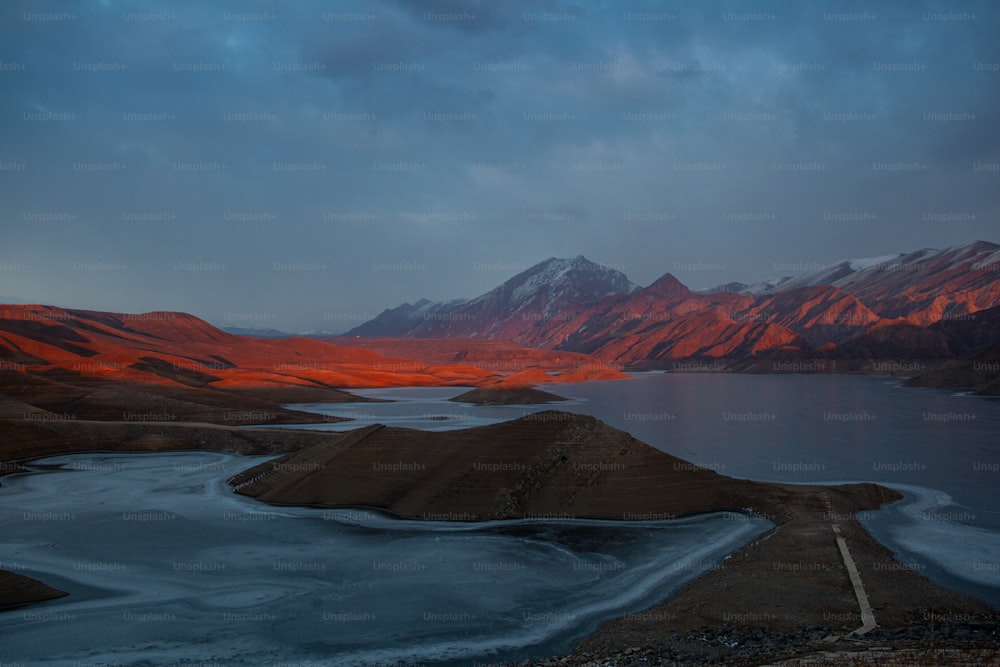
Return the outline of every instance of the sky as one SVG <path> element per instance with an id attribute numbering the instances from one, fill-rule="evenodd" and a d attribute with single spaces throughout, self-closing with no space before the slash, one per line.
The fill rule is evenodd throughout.
<path id="1" fill-rule="evenodd" d="M 0 12 L 0 300 L 127 312 L 182 310 L 227 327 L 340 332 L 403 302 L 475 297 L 545 258 L 584 255 L 646 286 L 668 271 L 695 290 L 732 281 L 750 282 L 842 260 L 985 240 L 1000 242 L 1000 4 L 993 2 L 894 2 L 458 0 L 197 1 L 193 2 L 5 0 Z"/>

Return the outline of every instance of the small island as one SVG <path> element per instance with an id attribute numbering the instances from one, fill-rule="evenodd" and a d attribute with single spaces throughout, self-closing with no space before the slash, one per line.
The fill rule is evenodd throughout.
<path id="1" fill-rule="evenodd" d="M 492 385 L 473 389 L 449 400 L 456 402 L 469 403 L 486 406 L 513 405 L 533 405 L 564 401 L 568 399 L 549 392 L 538 389 L 532 386 L 514 386 Z"/>

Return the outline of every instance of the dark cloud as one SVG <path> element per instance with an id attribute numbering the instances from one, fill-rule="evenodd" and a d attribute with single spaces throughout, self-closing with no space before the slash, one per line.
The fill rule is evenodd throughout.
<path id="1" fill-rule="evenodd" d="M 767 277 L 775 262 L 821 262 L 996 237 L 1000 45 L 995 39 L 1000 13 L 991 2 L 856 3 L 744 2 L 482 2 L 394 0 L 284 3 L 212 1 L 168 7 L 154 2 L 35 3 L 24 0 L 0 7 L 0 138 L 0 261 L 4 290 L 11 298 L 119 310 L 183 308 L 222 324 L 334 330 L 407 299 L 472 297 L 510 276 L 482 266 L 527 266 L 547 257 L 582 255 L 620 267 L 644 285 L 676 266 L 709 265 L 712 271 L 677 270 L 680 279 L 695 287 Z M 927 222 L 925 211 L 968 211 L 977 218 L 960 222 Z M 872 212 L 868 222 L 833 222 L 824 212 Z"/>

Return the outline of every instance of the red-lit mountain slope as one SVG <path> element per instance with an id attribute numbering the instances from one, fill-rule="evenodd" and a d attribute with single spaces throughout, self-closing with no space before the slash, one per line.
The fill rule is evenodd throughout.
<path id="1" fill-rule="evenodd" d="M 673 361 L 695 359 L 740 359 L 771 354 L 874 357 L 915 354 L 946 358 L 966 353 L 971 343 L 958 334 L 947 336 L 927 328 L 936 323 L 962 319 L 975 320 L 979 311 L 1000 305 L 1000 245 L 980 241 L 952 248 L 842 262 L 795 278 L 766 281 L 742 291 L 727 291 L 740 285 L 694 293 L 668 273 L 644 289 L 635 287 L 623 273 L 581 258 L 545 260 L 474 300 L 434 303 L 425 300 L 391 309 L 348 333 L 352 336 L 421 339 L 457 338 L 503 340 L 530 347 L 591 354 L 605 364 L 635 368 L 668 367 Z"/>

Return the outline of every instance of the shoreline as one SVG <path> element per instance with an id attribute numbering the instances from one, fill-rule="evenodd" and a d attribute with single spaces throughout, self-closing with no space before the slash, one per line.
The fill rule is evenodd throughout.
<path id="1" fill-rule="evenodd" d="M 65 547 L 51 557 L 38 547 L 31 552 L 38 555 L 36 578 L 44 571 L 53 577 L 62 572 L 85 585 L 104 588 L 93 601 L 86 601 L 65 580 L 60 583 L 75 596 L 52 606 L 39 607 L 33 616 L 68 616 L 82 610 L 81 601 L 91 610 L 105 609 L 103 627 L 114 628 L 122 610 L 151 611 L 152 599 L 142 591 L 164 591 L 164 606 L 178 595 L 182 604 L 198 607 L 198 599 L 208 603 L 206 623 L 213 623 L 228 606 L 210 590 L 238 592 L 241 599 L 269 590 L 277 596 L 279 587 L 303 593 L 321 607 L 284 604 L 279 607 L 263 601 L 244 611 L 277 614 L 280 630 L 286 622 L 304 626 L 300 618 L 318 618 L 322 610 L 330 611 L 325 620 L 341 609 L 377 614 L 381 627 L 365 624 L 378 638 L 396 632 L 396 622 L 384 623 L 399 610 L 399 620 L 408 619 L 406 634 L 422 633 L 421 611 L 469 610 L 482 620 L 493 615 L 479 604 L 489 599 L 479 591 L 493 591 L 518 603 L 499 620 L 509 631 L 495 632 L 481 622 L 471 623 L 469 642 L 448 628 L 442 636 L 429 637 L 413 645 L 414 652 L 395 651 L 383 656 L 385 664 L 429 663 L 455 651 L 456 656 L 478 645 L 487 650 L 497 640 L 507 659 L 541 658 L 569 651 L 576 642 L 620 608 L 622 613 L 642 609 L 671 593 L 689 574 L 672 572 L 676 556 L 692 562 L 716 562 L 769 526 L 765 521 L 746 525 L 730 524 L 718 517 L 708 521 L 648 528 L 607 521 L 595 526 L 535 521 L 531 527 L 518 527 L 516 521 L 482 525 L 426 523 L 416 526 L 367 514 L 360 526 L 328 524 L 342 521 L 334 511 L 326 515 L 314 510 L 273 508 L 229 492 L 218 471 L 233 472 L 246 465 L 238 455 L 159 453 L 154 456 L 133 457 L 120 454 L 61 458 L 40 462 L 39 469 L 50 470 L 49 463 L 61 466 L 66 472 L 21 479 L 17 485 L 38 500 L 18 503 L 17 510 L 38 506 L 38 510 L 78 511 L 60 501 L 60 489 L 86 489 L 106 479 L 122 498 L 132 498 L 132 490 L 142 493 L 145 479 L 159 486 L 159 480 L 176 491 L 155 506 L 136 496 L 136 502 L 107 501 L 107 511 L 117 514 L 132 507 L 154 506 L 188 521 L 193 519 L 246 536 L 247 550 L 269 552 L 270 558 L 242 569 L 241 549 L 231 550 L 224 546 L 231 541 L 223 536 L 202 544 L 178 543 L 179 532 L 199 534 L 204 528 L 177 528 L 177 522 L 147 524 L 144 535 L 161 526 L 172 536 L 161 557 L 147 547 L 129 556 L 103 548 L 82 558 L 79 526 L 65 526 L 76 534 L 72 544 L 56 540 Z M 300 654 L 297 639 L 282 631 L 275 638 L 283 648 L 275 653 L 289 660 L 308 660 L 316 664 L 372 664 L 377 661 L 367 649 L 377 649 L 383 642 L 367 641 L 356 662 L 340 656 L 357 648 L 349 638 L 353 625 L 332 627 L 333 638 L 317 652 L 304 645 Z M 19 629 L 27 631 L 35 625 L 23 623 L 19 611 L 0 621 L 17 643 L 8 657 L 26 662 L 58 652 L 42 643 L 34 654 Z M 400 589 L 398 582 L 437 582 L 441 576 L 452 593 L 441 595 L 451 602 L 444 606 L 409 596 L 407 585 Z M 194 468 L 203 463 L 217 463 L 217 467 L 203 467 L 191 481 L 211 494 L 188 499 L 177 495 L 178 481 L 187 478 L 186 472 L 176 476 L 170 470 Z M 155 662 L 186 662 L 212 651 L 224 661 L 223 652 L 208 645 L 179 646 L 169 661 L 162 654 Z M 90 660 L 132 663 L 123 658 L 123 649 L 132 642 L 94 646 Z M 104 574 L 97 569 L 68 567 L 78 558 L 90 563 L 122 563 L 122 575 Z M 382 584 L 407 596 L 410 603 L 401 608 L 377 592 Z M 354 602 L 323 603 L 330 591 L 345 592 L 344 586 L 357 591 Z M 120 484 L 99 470 L 113 466 L 141 486 Z M 469 652 L 449 665 L 497 660 L 483 653 Z M 281 574 L 297 570 L 281 567 L 272 575 L 272 561 L 301 567 L 301 575 Z M 270 664 L 270 660 L 254 658 L 249 650 L 243 662 L 235 659 L 234 664 Z M 100 509 L 101 497 L 85 499 L 84 513 Z M 270 535 L 280 534 L 290 541 L 272 552 Z M 188 569 L 169 566 L 171 561 L 199 567 L 192 575 L 177 574 Z M 377 587 L 368 594 L 356 587 L 361 578 Z M 259 581 L 264 588 L 229 578 L 230 571 L 235 578 L 248 574 L 250 582 Z M 223 511 L 255 518 L 251 520 L 221 518 Z M 575 585 L 553 589 L 549 576 Z M 132 600 L 108 593 L 109 589 L 132 592 Z M 70 471 L 93 464 L 85 478 Z M 430 575 L 410 577 L 405 572 L 420 572 L 425 565 Z M 584 591 L 592 585 L 599 585 L 607 595 Z M 129 537 L 124 535 L 116 550 L 128 549 Z M 462 593 L 464 582 L 475 587 L 476 594 Z M 84 655 L 65 652 L 66 662 L 72 657 L 86 662 Z M 191 584 L 204 582 L 203 592 L 191 591 Z M 8 554 L 23 561 L 35 560 L 30 555 Z M 507 570 L 498 569 L 515 562 L 523 564 Z M 403 565 L 399 570 L 389 570 L 386 564 Z M 622 561 L 625 568 L 603 566 Z M 536 639 L 544 639 L 544 646 L 532 647 Z M 412 548 L 394 548 L 402 540 Z M 522 618 L 534 620 L 521 629 Z M 37 628 L 49 636 L 58 631 Z M 439 538 L 445 550 L 434 548 Z M 108 529 L 100 532 L 115 541 Z M 160 610 L 183 615 L 165 606 Z M 163 559 L 167 567 L 159 567 L 158 557 Z M 270 576 L 277 577 L 271 586 L 267 585 Z M 359 579 L 344 576 L 354 571 Z M 347 552 L 345 544 L 358 544 Z M 400 574 L 380 575 L 378 570 Z M 257 632 L 250 627 L 240 633 Z M 317 626 L 315 633 L 327 632 Z"/>
<path id="2" fill-rule="evenodd" d="M 761 548 L 782 552 L 791 544 L 803 549 L 803 542 L 787 533 L 781 545 L 775 542 L 787 525 L 802 521 L 799 516 L 757 535 L 747 544 L 723 556 L 718 567 L 707 568 L 662 601 L 642 610 L 630 612 L 610 621 L 577 643 L 572 653 L 563 656 L 512 663 L 521 665 L 592 664 L 597 656 L 604 664 L 625 665 L 648 664 L 650 657 L 683 659 L 685 664 L 705 664 L 725 655 L 725 664 L 760 664 L 764 661 L 792 659 L 820 651 L 837 655 L 858 652 L 881 646 L 923 645 L 924 639 L 913 635 L 922 622 L 926 625 L 927 615 L 885 623 L 888 617 L 875 613 L 879 626 L 870 638 L 854 639 L 844 626 L 857 626 L 855 622 L 843 623 L 855 613 L 835 610 L 824 612 L 820 623 L 807 623 L 799 616 L 790 625 L 768 612 L 742 610 L 735 605 L 745 597 L 759 605 L 755 589 L 734 597 L 731 584 L 754 586 L 753 566 L 762 559 Z M 929 635 L 938 646 L 954 645 L 969 650 L 969 643 L 982 646 L 987 642 L 981 634 L 998 629 L 995 612 L 972 612 L 961 594 L 946 591 L 951 599 L 942 608 L 940 592 L 927 581 L 924 590 L 936 601 L 930 609 L 937 610 L 937 631 Z M 869 548 L 856 542 L 868 532 L 854 522 L 846 532 L 860 565 L 880 556 L 879 551 L 893 558 L 886 548 L 876 543 L 874 557 Z M 767 587 L 794 591 L 794 586 L 772 581 L 778 577 L 804 577 L 810 568 L 785 568 L 767 573 L 772 580 Z M 524 523 L 574 523 L 573 519 L 528 518 L 473 523 L 468 526 L 476 530 L 486 523 L 514 525 Z M 895 579 L 889 586 L 906 591 L 902 596 L 910 603 L 914 595 L 912 580 L 901 583 Z M 611 519 L 608 524 L 641 524 L 646 522 Z M 680 521 L 698 519 L 699 513 L 676 517 Z M 724 611 L 712 618 L 712 604 Z M 848 497 L 835 494 L 834 505 Z M 377 508 L 380 516 L 398 520 Z M 705 636 L 720 638 L 714 642 L 705 642 Z M 873 596 L 873 605 L 885 602 Z M 134 452 L 168 454 L 173 452 Z M 724 643 L 739 642 L 736 647 Z"/>
<path id="3" fill-rule="evenodd" d="M 863 624 L 862 614 L 835 545 L 835 534 L 797 520 L 782 524 L 731 554 L 719 569 L 708 572 L 660 604 L 635 617 L 616 619 L 575 647 L 570 665 L 587 656 L 614 654 L 620 646 L 643 647 L 642 654 L 710 661 L 724 653 L 703 638 L 730 636 L 746 650 L 747 665 L 792 658 L 820 650 L 842 652 L 876 644 L 896 632 L 904 637 L 909 630 L 926 625 L 928 617 L 936 616 L 939 623 L 982 624 L 995 636 L 1000 629 L 1000 611 L 978 597 L 943 587 L 896 560 L 895 555 L 856 520 L 834 524 L 842 531 L 874 610 L 875 630 L 860 637 L 854 634 Z M 817 580 L 827 577 L 829 586 L 817 588 Z"/>
<path id="4" fill-rule="evenodd" d="M 938 585 L 898 562 L 888 548 L 877 541 L 856 519 L 858 513 L 903 497 L 886 487 L 865 483 L 848 485 L 768 483 L 722 477 L 704 469 L 694 470 L 719 495 L 705 496 L 701 503 L 714 503 L 712 510 L 739 512 L 747 507 L 780 525 L 728 557 L 721 568 L 711 570 L 649 611 L 651 621 L 637 622 L 631 617 L 610 622 L 577 646 L 572 659 L 609 655 L 623 647 L 658 646 L 664 650 L 663 637 L 696 635 L 703 628 L 735 626 L 755 633 L 761 626 L 776 632 L 793 633 L 810 626 L 826 627 L 838 642 L 862 625 L 858 603 L 833 526 L 841 530 L 870 599 L 879 629 L 919 626 L 923 610 L 932 609 L 946 616 L 996 624 L 1000 614 L 986 602 Z M 326 488 L 333 484 L 351 484 L 349 480 L 328 475 L 324 482 L 282 475 L 279 469 L 269 483 L 263 476 L 278 466 L 263 464 L 231 479 L 237 485 L 248 481 L 258 488 L 237 490 L 272 504 L 304 504 L 332 507 L 342 506 L 335 497 L 310 496 L 306 487 Z M 359 474 L 349 445 L 340 452 L 326 452 L 322 458 L 310 458 L 308 451 L 282 460 L 289 467 L 341 470 L 348 476 Z M 676 499 L 657 503 L 644 485 L 633 480 L 629 490 L 648 500 L 644 510 L 682 516 L 691 508 Z M 372 449 L 390 448 L 394 436 L 389 428 L 358 435 Z M 461 504 L 481 519 L 494 518 L 498 507 L 468 498 Z M 611 496 L 590 518 L 620 518 L 622 509 Z M 406 499 L 406 484 L 399 493 L 389 490 L 384 498 L 399 498 L 396 512 L 416 516 Z M 448 440 L 438 434 L 435 447 L 448 450 Z M 546 485 L 559 487 L 560 477 L 549 474 Z M 686 651 L 704 648 L 696 637 Z M 419 441 L 413 448 L 426 450 L 428 443 Z M 431 503 L 440 489 L 427 492 Z M 530 499 L 519 511 L 530 512 Z M 572 440 L 575 451 L 586 444 Z M 648 469 L 649 459 L 634 469 Z M 455 480 L 469 473 L 457 469 Z M 592 418 L 577 416 L 583 426 Z M 497 485 L 518 484 L 506 478 Z M 658 451 L 664 462 L 674 459 Z M 617 450 L 619 441 L 608 447 Z"/>
<path id="5" fill-rule="evenodd" d="M 667 643 L 692 655 L 706 642 L 682 639 L 705 628 L 734 628 L 733 632 L 755 632 L 760 627 L 788 634 L 812 625 L 832 625 L 823 621 L 823 610 L 849 618 L 855 603 L 841 567 L 830 555 L 839 559 L 831 531 L 815 531 L 816 520 L 803 520 L 824 509 L 815 505 L 821 492 L 829 493 L 833 511 L 849 516 L 873 503 L 897 499 L 874 484 L 855 484 L 845 487 L 831 487 L 827 484 L 789 484 L 725 478 L 709 470 L 688 466 L 684 471 L 694 473 L 712 489 L 721 483 L 732 496 L 726 501 L 713 491 L 710 497 L 726 503 L 698 511 L 691 505 L 670 510 L 642 505 L 598 518 L 627 523 L 622 513 L 670 513 L 672 519 L 715 511 L 742 512 L 750 493 L 764 504 L 753 509 L 780 525 L 729 555 L 719 569 L 708 571 L 647 611 L 611 621 L 578 644 L 570 659 L 584 661 L 584 655 L 611 655 L 628 647 L 645 646 L 644 651 L 664 651 L 663 638 L 680 637 Z M 127 452 L 220 451 L 251 455 L 293 456 L 318 447 L 327 451 L 344 433 L 302 430 L 286 425 L 281 429 L 244 427 L 188 422 L 118 422 L 71 420 L 29 421 L 6 420 L 0 426 L 19 436 L 16 460 L 5 451 L 0 474 L 19 472 L 19 462 L 51 456 L 93 452 L 120 453 Z M 948 616 L 996 622 L 1000 614 L 978 599 L 935 585 L 920 574 L 907 570 L 854 519 L 841 524 L 867 587 L 877 561 L 899 566 L 883 572 L 869 592 L 880 628 L 906 628 L 921 623 L 920 614 L 904 614 L 904 607 L 932 608 Z M 783 617 L 761 619 L 754 610 L 775 591 L 802 589 L 802 576 L 819 575 L 820 591 L 784 605 L 789 609 Z M 572 414 L 560 420 L 535 420 L 543 426 L 589 425 L 593 418 Z M 861 624 L 850 621 L 851 628 L 830 628 L 832 633 L 841 633 L 838 648 L 845 646 L 842 634 Z M 800 564 L 779 570 L 772 565 L 780 558 Z M 800 555 L 796 562 L 786 554 L 801 553 L 809 547 L 818 549 L 815 555 Z M 809 563 L 825 562 L 830 566 L 811 573 Z M 441 437 L 441 433 L 417 432 L 428 438 Z M 347 509 L 343 506 L 317 504 L 328 509 Z M 597 483 L 606 474 L 595 469 Z"/>

